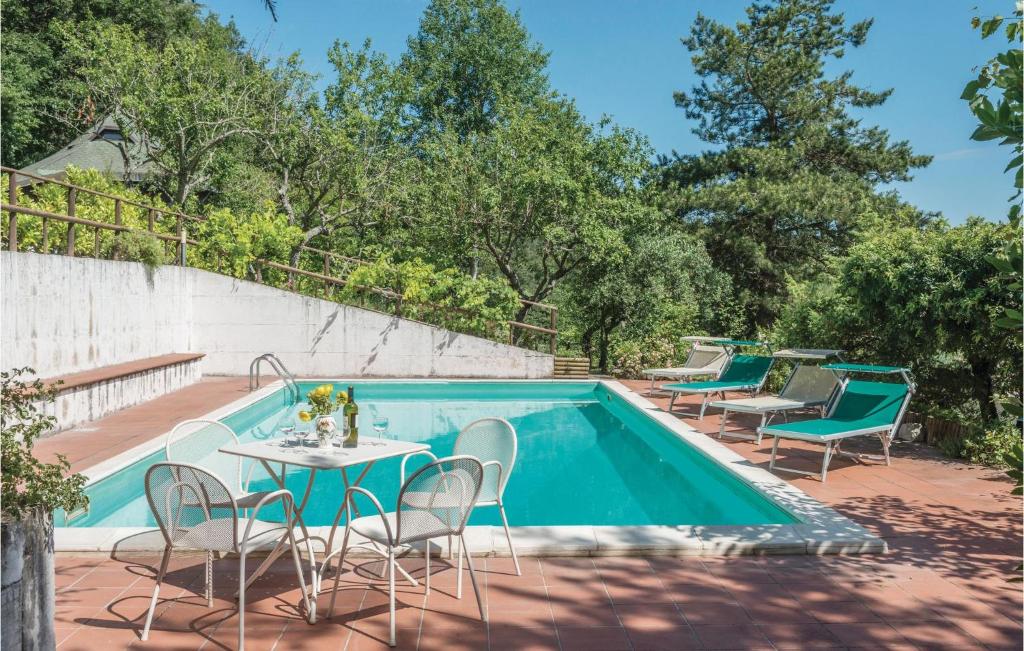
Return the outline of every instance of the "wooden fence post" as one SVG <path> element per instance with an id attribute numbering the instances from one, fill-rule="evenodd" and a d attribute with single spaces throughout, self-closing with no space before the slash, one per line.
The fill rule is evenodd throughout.
<path id="1" fill-rule="evenodd" d="M 72 222 L 68 222 L 68 228 L 66 242 L 66 254 L 73 257 L 75 254 L 75 224 Z M 76 208 L 77 190 L 69 187 L 67 199 L 67 215 L 73 218 L 76 214 Z"/>
<path id="2" fill-rule="evenodd" d="M 550 308 L 550 329 L 556 332 L 549 333 L 550 354 L 555 357 L 557 350 L 557 308 Z"/>
<path id="3" fill-rule="evenodd" d="M 17 218 L 17 212 L 12 211 L 9 213 L 8 232 L 8 247 L 10 251 L 18 251 L 18 245 Z M 17 206 L 17 181 L 16 176 L 13 172 L 9 174 L 8 185 L 8 203 L 13 206 Z"/>
<path id="4" fill-rule="evenodd" d="M 122 204 L 120 198 L 115 198 L 114 203 L 114 215 L 115 225 L 122 226 Z M 114 245 L 112 251 L 112 259 L 119 259 L 120 255 L 119 246 L 121 231 L 116 229 L 114 232 Z"/>

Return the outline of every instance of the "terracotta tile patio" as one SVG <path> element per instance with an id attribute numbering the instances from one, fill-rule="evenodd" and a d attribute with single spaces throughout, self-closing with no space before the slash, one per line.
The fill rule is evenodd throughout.
<path id="1" fill-rule="evenodd" d="M 454 569 L 436 564 L 431 594 L 399 583 L 399 649 L 1021 649 L 1022 584 L 1006 583 L 1022 552 L 1021 499 L 1009 495 L 1009 485 L 999 472 L 951 461 L 922 445 L 899 443 L 890 468 L 836 459 L 825 485 L 814 479 L 783 475 L 795 485 L 887 539 L 891 551 L 885 555 L 697 558 L 571 558 L 523 559 L 523 577 L 514 576 L 509 558 L 481 559 L 484 598 L 490 622 L 480 623 L 469 584 L 462 600 L 454 600 Z M 138 640 L 158 559 L 154 555 L 57 556 L 57 620 L 59 649 L 72 651 L 128 649 L 234 649 L 236 618 L 232 600 L 237 560 L 218 560 L 215 608 L 209 610 L 201 596 L 202 556 L 174 557 L 149 642 Z M 280 562 L 247 593 L 247 646 L 251 649 L 386 649 L 387 595 L 369 570 L 380 568 L 374 561 L 359 559 L 345 566 L 335 616 L 309 627 L 298 614 L 299 592 L 288 563 Z M 239 396 L 244 381 L 219 378 L 89 424 L 88 437 L 69 432 L 44 442 L 70 454 L 77 467 L 84 467 L 167 430 L 176 421 L 201 414 Z M 677 414 L 702 432 L 718 432 L 717 415 L 694 421 L 692 403 L 677 404 Z M 767 465 L 769 446 L 743 442 L 725 443 L 754 462 Z M 808 449 L 787 446 L 786 464 L 813 467 L 821 460 Z M 423 574 L 415 558 L 404 563 L 414 575 Z M 749 427 L 752 423 L 737 417 L 730 428 Z M 320 596 L 319 611 L 325 615 L 329 597 Z M 105 440 L 109 455 L 93 443 Z M 645 383 L 627 383 L 639 392 Z"/>

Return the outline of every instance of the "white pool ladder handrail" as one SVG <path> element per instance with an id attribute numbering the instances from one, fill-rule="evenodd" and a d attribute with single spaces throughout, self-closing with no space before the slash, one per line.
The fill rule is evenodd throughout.
<path id="1" fill-rule="evenodd" d="M 275 372 L 282 380 L 293 396 L 296 402 L 299 400 L 300 392 L 295 378 L 287 369 L 279 358 L 274 353 L 266 353 L 257 357 L 251 362 L 249 370 L 249 391 L 254 391 L 259 388 L 259 372 L 260 366 L 263 361 L 267 361 Z"/>

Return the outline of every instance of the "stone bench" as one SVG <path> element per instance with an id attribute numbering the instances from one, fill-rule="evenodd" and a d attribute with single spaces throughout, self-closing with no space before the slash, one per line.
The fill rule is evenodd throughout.
<path id="1" fill-rule="evenodd" d="M 57 419 L 55 432 L 70 428 L 82 423 L 98 419 L 115 411 L 138 404 L 191 385 L 201 378 L 200 362 L 205 355 L 200 353 L 172 353 L 44 379 L 44 384 L 57 390 L 55 403 L 45 406 L 45 411 Z"/>

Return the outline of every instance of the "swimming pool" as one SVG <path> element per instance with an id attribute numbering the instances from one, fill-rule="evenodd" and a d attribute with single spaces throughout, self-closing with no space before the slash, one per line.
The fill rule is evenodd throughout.
<path id="1" fill-rule="evenodd" d="M 450 453 L 458 430 L 479 417 L 496 416 L 508 419 L 516 429 L 519 441 L 519 455 L 504 498 L 510 523 L 517 526 L 605 525 L 739 525 L 792 524 L 798 520 L 713 459 L 598 382 L 456 382 L 370 381 L 354 383 L 360 407 L 360 435 L 372 435 L 371 421 L 377 413 L 390 419 L 388 434 L 403 440 L 426 442 L 439 457 Z M 144 496 L 143 477 L 147 468 L 164 457 L 161 449 L 87 486 L 91 501 L 89 512 L 68 522 L 58 513 L 58 527 L 142 527 L 155 525 Z M 299 405 L 291 404 L 283 389 L 222 418 L 245 441 L 281 437 L 280 426 L 295 425 Z M 340 473 L 319 473 L 304 517 L 309 526 L 331 524 L 343 493 Z M 387 460 L 376 464 L 362 485 L 375 493 L 385 506 L 395 503 L 399 480 L 399 460 Z M 298 468 L 289 471 L 286 483 L 298 496 L 302 494 L 309 472 Z M 483 509 L 473 514 L 471 525 L 499 525 L 496 509 Z M 252 490 L 272 489 L 272 482 L 257 466 Z M 299 383 L 303 395 L 320 381 Z M 347 381 L 335 381 L 336 389 L 343 389 Z"/>

